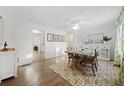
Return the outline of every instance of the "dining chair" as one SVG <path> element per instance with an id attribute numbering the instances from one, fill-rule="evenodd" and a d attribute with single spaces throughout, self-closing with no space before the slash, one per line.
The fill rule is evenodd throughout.
<path id="1" fill-rule="evenodd" d="M 73 58 L 74 60 L 74 56 L 72 55 L 76 55 L 72 53 L 68 53 L 68 67 L 72 61 Z M 72 47 L 67 47 L 67 51 L 76 50 Z"/>
<path id="2" fill-rule="evenodd" d="M 95 49 L 94 52 L 95 52 L 93 56 L 87 56 L 83 62 L 82 62 L 84 65 L 89 64 L 91 65 L 93 74 L 95 75 L 93 76 L 96 76 L 94 68 L 94 66 L 97 72 L 97 65 L 96 65 L 98 61 L 97 58 L 97 54 Z"/>
<path id="3" fill-rule="evenodd" d="M 96 58 L 96 62 L 98 66 L 99 65 L 98 62 L 98 57 L 97 59 L 98 53 L 95 48 L 94 51 L 95 54 L 94 54 Z"/>
<path id="4" fill-rule="evenodd" d="M 72 63 L 73 57 L 73 53 L 68 53 L 68 66 L 70 66 L 71 61 Z"/>
<path id="5" fill-rule="evenodd" d="M 80 55 L 78 54 L 73 54 L 72 57 L 72 62 L 71 60 L 72 64 L 73 70 L 79 70 L 80 69 L 79 64 L 82 59 L 80 59 Z"/>

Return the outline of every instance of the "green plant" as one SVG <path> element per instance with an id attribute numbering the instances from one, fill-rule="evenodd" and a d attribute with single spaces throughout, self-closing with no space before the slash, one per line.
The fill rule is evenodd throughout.
<path id="1" fill-rule="evenodd" d="M 110 37 L 105 36 L 104 35 L 103 40 L 107 42 L 108 41 L 112 39 L 112 37 L 108 38 Z"/>

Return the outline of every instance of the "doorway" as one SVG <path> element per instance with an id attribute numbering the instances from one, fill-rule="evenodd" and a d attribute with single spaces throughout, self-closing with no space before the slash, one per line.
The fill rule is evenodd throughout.
<path id="1" fill-rule="evenodd" d="M 74 43 L 73 39 L 74 41 L 73 34 L 69 34 L 66 36 L 67 42 L 67 47 L 72 47 Z"/>
<path id="2" fill-rule="evenodd" d="M 39 61 L 44 59 L 45 57 L 44 58 L 45 46 L 45 32 L 40 30 L 33 29 L 32 32 L 33 36 L 32 34 L 33 38 L 32 36 L 32 50 L 33 58 L 33 62 L 39 62 Z"/>

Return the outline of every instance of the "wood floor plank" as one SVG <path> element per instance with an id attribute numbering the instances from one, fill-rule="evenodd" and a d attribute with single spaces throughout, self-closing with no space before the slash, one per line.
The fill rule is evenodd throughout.
<path id="1" fill-rule="evenodd" d="M 56 62 L 60 62 L 64 60 L 61 60 L 61 57 L 56 57 L 58 58 L 53 58 L 45 60 L 40 60 L 36 62 L 34 62 L 31 64 L 25 66 L 19 67 L 18 72 L 18 77 L 16 78 L 12 77 L 1 81 L 3 82 L 1 83 L 0 86 L 70 86 L 71 84 L 66 81 L 61 77 L 50 69 L 48 66 L 49 66 L 56 63 Z"/>

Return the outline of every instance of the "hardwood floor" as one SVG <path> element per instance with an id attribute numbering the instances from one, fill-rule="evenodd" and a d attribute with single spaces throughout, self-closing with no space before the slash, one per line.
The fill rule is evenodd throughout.
<path id="1" fill-rule="evenodd" d="M 39 86 L 37 85 L 42 86 L 70 86 L 71 84 L 66 81 L 57 74 L 50 69 L 49 68 L 48 66 L 53 64 L 57 62 L 65 61 L 66 60 L 62 58 L 64 57 L 56 57 L 58 58 L 54 58 L 45 60 L 40 60 L 36 62 L 33 62 L 32 64 L 21 67 L 19 67 L 18 72 L 18 77 L 16 78 L 12 77 L 2 81 L 2 84 L 1 82 L 0 86 Z"/>
<path id="2" fill-rule="evenodd" d="M 38 62 L 45 59 L 45 54 L 42 52 L 38 51 L 34 51 L 32 52 L 33 56 L 32 62 L 33 61 L 34 62 Z"/>

